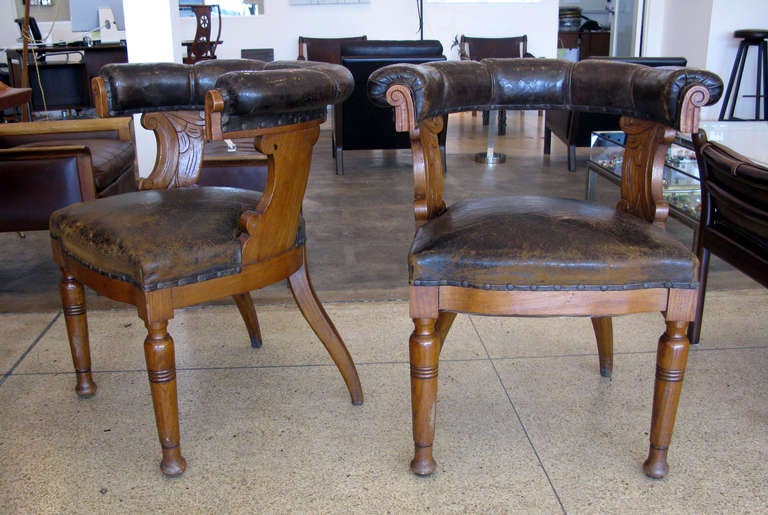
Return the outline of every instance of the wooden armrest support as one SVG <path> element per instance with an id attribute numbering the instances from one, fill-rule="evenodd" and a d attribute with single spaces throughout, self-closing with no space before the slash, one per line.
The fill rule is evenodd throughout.
<path id="1" fill-rule="evenodd" d="M 0 136 L 6 136 L 10 137 L 27 135 L 62 134 L 67 134 L 97 132 L 114 132 L 121 141 L 133 141 L 133 132 L 132 119 L 128 117 L 83 119 L 71 120 L 23 122 L 7 124 L 0 124 Z"/>

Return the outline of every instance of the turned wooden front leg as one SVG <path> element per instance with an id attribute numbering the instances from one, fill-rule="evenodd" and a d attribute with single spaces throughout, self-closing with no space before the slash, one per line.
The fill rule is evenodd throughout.
<path id="1" fill-rule="evenodd" d="M 60 283 L 60 291 L 71 353 L 76 375 L 76 393 L 81 397 L 89 397 L 95 394 L 97 387 L 92 378 L 91 369 L 91 362 L 84 290 L 83 285 L 70 274 L 62 271 L 62 279 Z"/>
<path id="2" fill-rule="evenodd" d="M 163 457 L 160 466 L 163 473 L 169 476 L 174 476 L 182 474 L 186 467 L 186 460 L 181 456 L 174 346 L 172 338 L 167 332 L 167 321 L 146 323 L 148 335 L 145 341 L 144 349 L 159 439 L 161 444 Z"/>
<path id="3" fill-rule="evenodd" d="M 425 476 L 432 474 L 437 466 L 432 454 L 432 449 L 435 431 L 438 367 L 440 343 L 436 329 L 436 319 L 424 318 L 416 318 L 414 322 L 415 327 L 410 339 L 410 356 L 413 433 L 415 449 L 414 457 L 410 465 L 412 472 L 418 475 Z"/>
<path id="4" fill-rule="evenodd" d="M 666 331 L 661 337 L 658 345 L 656 375 L 651 426 L 649 455 L 643 466 L 646 475 L 653 478 L 661 478 L 665 476 L 668 470 L 667 453 L 673 430 L 688 355 L 689 343 L 686 333 L 688 322 L 668 321 Z"/>

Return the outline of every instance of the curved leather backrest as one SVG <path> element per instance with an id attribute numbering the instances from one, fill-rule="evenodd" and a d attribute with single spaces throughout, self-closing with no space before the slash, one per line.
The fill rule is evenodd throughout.
<path id="1" fill-rule="evenodd" d="M 587 60 L 574 63 L 565 60 L 518 58 L 514 59 L 487 59 L 480 62 L 470 61 L 435 62 L 421 65 L 391 65 L 376 71 L 369 79 L 368 92 L 373 102 L 387 107 L 386 93 L 390 86 L 400 84 L 410 89 L 413 97 L 416 119 L 421 120 L 450 113 L 484 108 L 527 109 L 568 109 L 618 114 L 654 121 L 677 128 L 681 119 L 681 107 L 687 91 L 694 86 L 703 86 L 709 93 L 708 105 L 715 103 L 722 93 L 723 83 L 717 75 L 707 71 L 685 68 L 656 68 L 614 61 Z"/>
<path id="2" fill-rule="evenodd" d="M 101 68 L 100 75 L 105 85 L 110 117 L 136 113 L 177 110 L 202 110 L 204 106 L 205 93 L 212 88 L 219 76 L 226 72 L 238 70 L 262 70 L 266 63 L 257 60 L 238 59 L 234 60 L 208 60 L 189 65 L 173 63 L 134 63 L 108 64 Z"/>
<path id="3" fill-rule="evenodd" d="M 239 131 L 263 128 L 326 118 L 328 104 L 342 103 L 352 92 L 354 84 L 350 73 L 343 66 L 324 63 L 304 64 L 291 67 L 284 62 L 279 62 L 275 68 L 258 71 L 242 71 L 226 73 L 220 76 L 215 85 L 216 94 L 221 96 L 224 105 L 216 109 L 221 115 L 221 129 L 225 132 Z"/>

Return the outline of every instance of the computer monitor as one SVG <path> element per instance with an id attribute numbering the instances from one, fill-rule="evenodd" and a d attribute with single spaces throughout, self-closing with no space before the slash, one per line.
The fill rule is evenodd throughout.
<path id="1" fill-rule="evenodd" d="M 29 28 L 31 39 L 30 43 L 42 43 L 42 35 L 38 25 L 34 17 L 29 17 Z M 23 30 L 24 18 L 16 18 L 15 21 L 19 27 L 20 32 L 23 36 Z"/>
<path id="2" fill-rule="evenodd" d="M 99 28 L 98 8 L 111 8 L 113 13 L 118 30 L 125 30 L 123 7 L 123 0 L 70 0 L 71 31 L 76 32 L 89 32 Z"/>

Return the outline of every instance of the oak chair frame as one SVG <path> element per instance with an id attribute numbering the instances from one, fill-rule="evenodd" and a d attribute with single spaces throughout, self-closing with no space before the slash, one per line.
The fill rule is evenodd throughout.
<path id="1" fill-rule="evenodd" d="M 642 466 L 647 476 L 662 478 L 668 472 L 667 456 L 676 414 L 689 347 L 686 331 L 695 314 L 697 289 L 662 288 L 610 291 L 515 291 L 474 289 L 457 286 L 411 286 L 409 295 L 410 315 L 415 326 L 409 342 L 410 354 L 414 455 L 410 468 L 416 475 L 431 475 L 437 466 L 433 454 L 437 400 L 437 384 L 439 354 L 457 313 L 511 316 L 590 316 L 597 343 L 601 376 L 611 376 L 613 361 L 613 334 L 611 316 L 656 311 L 663 313 L 666 329 L 659 339 L 648 458 Z M 662 124 L 623 116 L 620 127 L 628 134 L 622 169 L 621 197 L 616 206 L 617 210 L 628 212 L 663 228 L 669 215 L 669 206 L 662 196 L 663 166 L 668 147 L 675 137 L 676 129 Z M 394 107 L 397 131 L 408 131 L 412 144 L 414 183 L 414 210 L 416 229 L 446 211 L 446 204 L 443 198 L 443 165 L 437 137 L 443 126 L 443 119 L 439 116 L 419 120 L 410 88 L 394 83 L 387 91 L 387 102 Z M 702 85 L 688 89 L 682 104 L 679 131 L 693 134 L 698 128 L 700 106 L 707 105 L 710 92 Z"/>
<path id="2" fill-rule="evenodd" d="M 162 456 L 160 467 L 165 476 L 182 475 L 187 465 L 181 453 L 174 346 L 174 342 L 167 330 L 168 323 L 177 309 L 228 296 L 234 298 L 245 321 L 253 346 L 260 345 L 261 338 L 250 292 L 285 279 L 301 312 L 325 347 L 342 375 L 353 404 L 362 404 L 363 394 L 356 368 L 339 334 L 313 289 L 307 269 L 305 244 L 296 245 L 296 236 L 299 229 L 301 205 L 308 180 L 313 146 L 318 139 L 322 118 L 274 127 L 223 132 L 221 128 L 224 101 L 219 91 L 210 90 L 205 101 L 204 138 L 210 140 L 229 138 L 253 138 L 255 148 L 264 154 L 268 168 L 268 179 L 256 210 L 243 212 L 240 219 L 242 262 L 242 272 L 197 282 L 148 291 L 127 281 L 106 276 L 90 268 L 64 252 L 59 241 L 52 238 L 54 258 L 62 270 L 60 289 L 71 352 L 76 373 L 76 393 L 83 398 L 95 395 L 96 387 L 92 373 L 85 301 L 84 285 L 109 298 L 134 305 L 147 330 L 144 351 Z M 158 176 L 167 177 L 165 170 Z"/>

